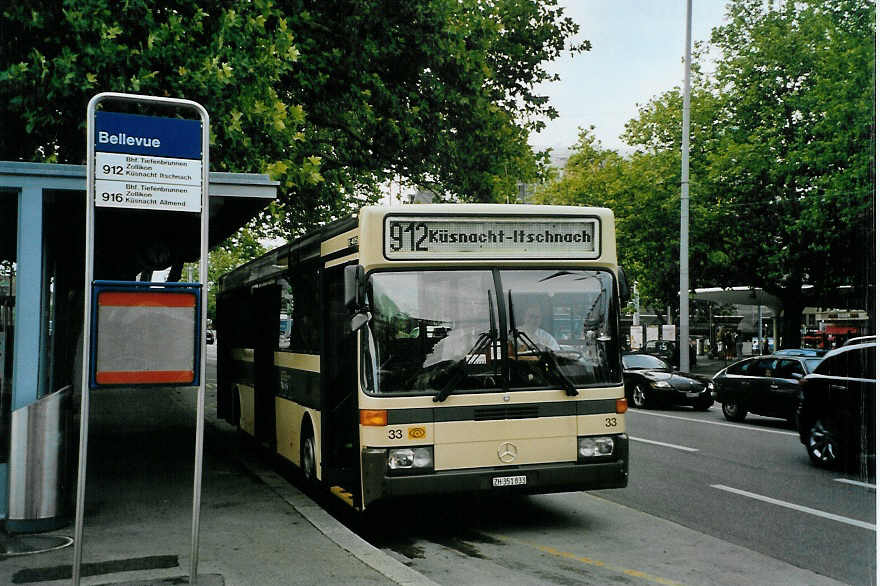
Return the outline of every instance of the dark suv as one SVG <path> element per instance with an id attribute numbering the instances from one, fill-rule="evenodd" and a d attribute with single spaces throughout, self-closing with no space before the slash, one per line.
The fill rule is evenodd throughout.
<path id="1" fill-rule="evenodd" d="M 842 347 L 829 353 L 813 372 L 802 380 L 802 397 L 798 406 L 797 417 L 800 440 L 805 445 L 810 458 L 815 465 L 831 468 L 851 467 L 856 464 L 866 463 L 875 453 L 875 385 L 876 343 L 867 343 Z"/>

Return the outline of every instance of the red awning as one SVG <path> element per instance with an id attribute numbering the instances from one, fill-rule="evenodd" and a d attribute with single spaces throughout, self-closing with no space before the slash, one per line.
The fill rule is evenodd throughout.
<path id="1" fill-rule="evenodd" d="M 858 334 L 858 328 L 853 326 L 833 325 L 826 325 L 823 333 L 826 335 L 841 335 Z"/>

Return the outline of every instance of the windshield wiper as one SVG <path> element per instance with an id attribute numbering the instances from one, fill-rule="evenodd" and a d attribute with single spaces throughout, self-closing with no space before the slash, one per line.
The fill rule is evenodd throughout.
<path id="1" fill-rule="evenodd" d="M 565 374 L 558 362 L 554 353 L 549 350 L 543 350 L 524 332 L 517 329 L 514 312 L 512 297 L 512 290 L 508 290 L 508 298 L 509 322 L 511 327 L 512 341 L 514 355 L 514 359 L 518 359 L 518 342 L 521 340 L 531 353 L 540 357 L 542 362 L 548 370 L 551 370 L 565 390 L 567 396 L 577 396 L 578 394 L 576 387 L 569 377 Z"/>
<path id="2" fill-rule="evenodd" d="M 455 388 L 467 372 L 467 368 L 477 356 L 484 353 L 487 347 L 492 351 L 492 360 L 496 359 L 495 352 L 495 343 L 498 338 L 498 332 L 496 324 L 494 310 L 491 295 L 491 291 L 487 291 L 489 304 L 490 322 L 490 327 L 489 331 L 480 333 L 472 348 L 460 359 L 453 364 L 450 368 L 454 372 L 443 388 L 439 390 L 433 399 L 433 402 L 443 402 L 455 389 Z"/>

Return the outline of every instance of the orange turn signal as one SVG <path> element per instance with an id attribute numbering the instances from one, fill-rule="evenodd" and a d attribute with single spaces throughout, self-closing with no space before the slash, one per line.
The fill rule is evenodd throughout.
<path id="1" fill-rule="evenodd" d="M 360 424 L 367 426 L 387 426 L 387 410 L 360 410 Z"/>
<path id="2" fill-rule="evenodd" d="M 628 403 L 626 398 L 618 398 L 616 402 L 616 413 L 621 414 L 625 413 L 628 407 Z"/>

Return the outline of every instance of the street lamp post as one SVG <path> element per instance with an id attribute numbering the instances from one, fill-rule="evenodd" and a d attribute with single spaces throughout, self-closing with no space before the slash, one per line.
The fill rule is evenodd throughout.
<path id="1" fill-rule="evenodd" d="M 686 42 L 685 53 L 682 124 L 681 208 L 680 241 L 680 322 L 679 364 L 681 372 L 689 372 L 689 264 L 688 259 L 689 237 L 689 148 L 691 41 L 692 0 L 686 0 Z"/>

